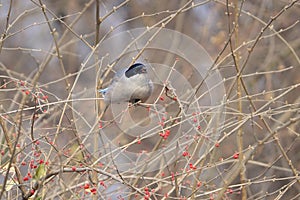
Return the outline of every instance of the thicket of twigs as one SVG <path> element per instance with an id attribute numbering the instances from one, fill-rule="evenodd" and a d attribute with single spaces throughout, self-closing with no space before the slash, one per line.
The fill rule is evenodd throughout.
<path id="1" fill-rule="evenodd" d="M 38 0 L 24 1 L 5 0 L 0 2 L 0 173 L 0 199 L 228 199 L 300 199 L 299 159 L 300 101 L 300 49 L 299 0 L 264 1 L 212 0 L 148 1 L 127 0 L 121 1 L 78 0 L 69 1 L 65 0 L 55 1 Z M 134 62 L 142 62 L 149 66 L 149 73 L 155 85 L 153 93 L 148 101 L 133 105 L 124 104 L 111 105 L 104 113 L 103 97 L 96 91 L 107 86 L 116 70 L 127 67 Z"/>

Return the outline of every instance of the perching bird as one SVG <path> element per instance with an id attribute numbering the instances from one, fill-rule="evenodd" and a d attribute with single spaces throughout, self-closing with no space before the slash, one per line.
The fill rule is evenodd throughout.
<path id="1" fill-rule="evenodd" d="M 107 88 L 99 90 L 102 94 L 104 96 L 104 100 L 107 105 L 113 103 L 129 102 L 134 103 L 140 101 L 144 102 L 148 99 L 152 92 L 153 88 L 153 84 L 148 75 L 146 66 L 140 63 L 135 63 L 127 69 L 119 70 L 113 78 L 111 84 Z"/>

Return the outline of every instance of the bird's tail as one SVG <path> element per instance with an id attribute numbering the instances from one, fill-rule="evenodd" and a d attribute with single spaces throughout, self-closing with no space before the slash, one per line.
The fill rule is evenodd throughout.
<path id="1" fill-rule="evenodd" d="M 107 93 L 108 89 L 109 88 L 106 88 L 98 90 L 102 95 L 105 95 Z"/>

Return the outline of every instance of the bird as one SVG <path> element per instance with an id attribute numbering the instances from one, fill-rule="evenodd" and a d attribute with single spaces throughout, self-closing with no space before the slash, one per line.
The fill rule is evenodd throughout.
<path id="1" fill-rule="evenodd" d="M 104 96 L 104 101 L 107 105 L 116 103 L 131 102 L 129 103 L 145 102 L 150 96 L 153 90 L 153 84 L 148 74 L 147 68 L 144 64 L 140 63 L 135 63 L 128 68 L 117 71 L 112 80 L 110 85 L 106 88 L 98 90 Z"/>

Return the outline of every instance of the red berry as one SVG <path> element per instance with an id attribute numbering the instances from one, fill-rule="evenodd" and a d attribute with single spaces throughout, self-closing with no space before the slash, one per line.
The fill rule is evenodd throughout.
<path id="1" fill-rule="evenodd" d="M 190 169 L 194 169 L 195 170 L 196 169 L 195 165 L 194 167 L 192 163 L 189 164 Z"/>
<path id="2" fill-rule="evenodd" d="M 197 187 L 200 187 L 202 183 L 200 181 L 197 183 Z"/>
<path id="3" fill-rule="evenodd" d="M 91 191 L 92 194 L 96 194 L 97 191 L 96 188 L 92 188 Z"/>
<path id="4" fill-rule="evenodd" d="M 171 178 L 173 182 L 175 180 L 175 176 L 174 172 L 171 172 Z"/>
<path id="5" fill-rule="evenodd" d="M 238 159 L 239 157 L 239 153 L 235 153 L 233 156 L 234 159 Z"/>
<path id="6" fill-rule="evenodd" d="M 100 181 L 100 185 L 104 187 L 106 187 L 104 181 Z"/>
<path id="7" fill-rule="evenodd" d="M 170 130 L 166 130 L 165 133 L 165 135 L 169 136 L 170 134 Z"/>
<path id="8" fill-rule="evenodd" d="M 88 189 L 90 186 L 87 182 L 84 186 L 84 189 Z"/>
<path id="9" fill-rule="evenodd" d="M 182 155 L 184 156 L 184 157 L 189 155 L 190 154 L 186 151 L 184 151 Z"/>

